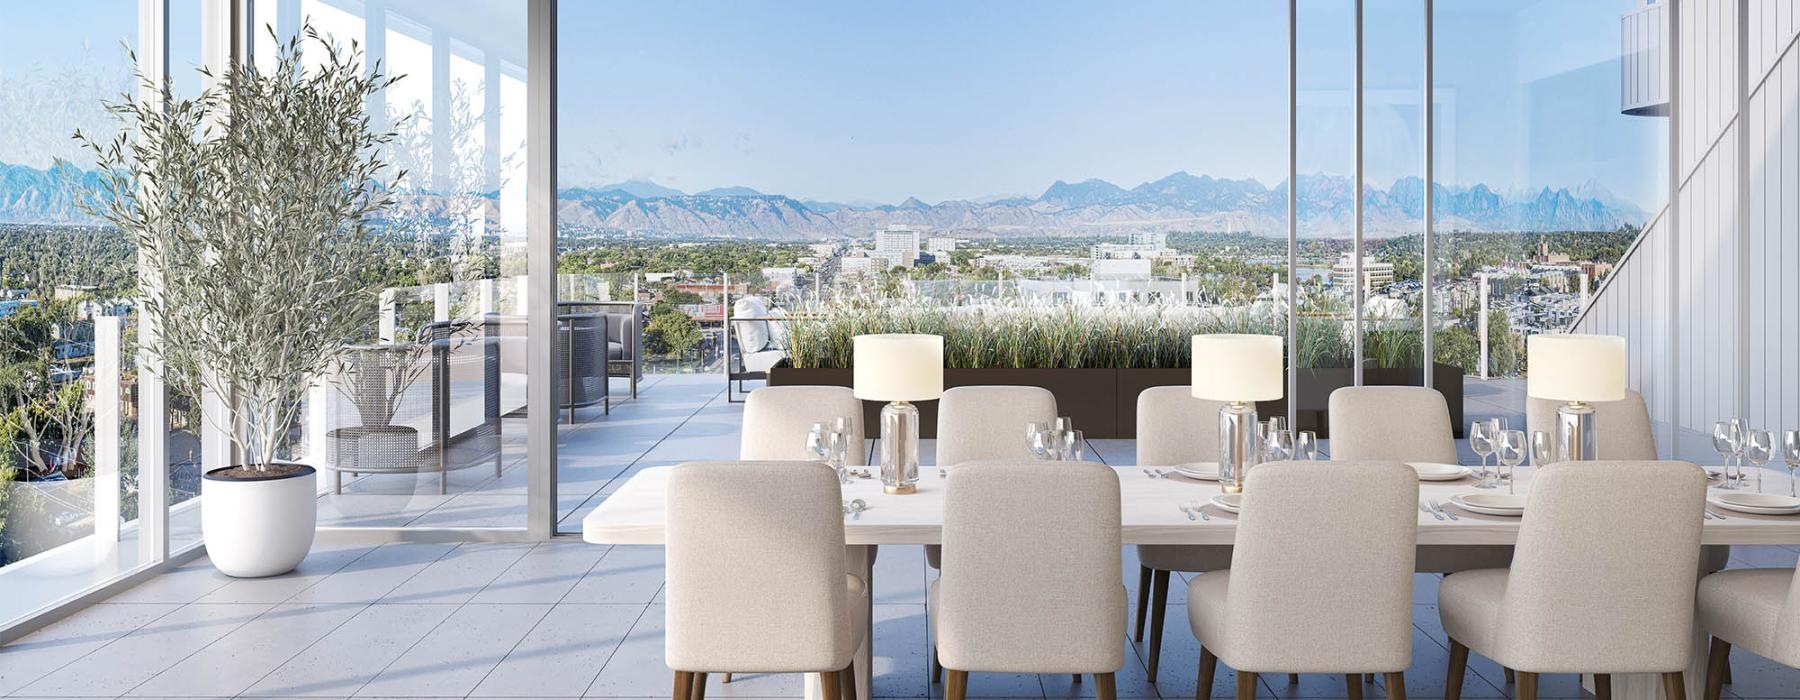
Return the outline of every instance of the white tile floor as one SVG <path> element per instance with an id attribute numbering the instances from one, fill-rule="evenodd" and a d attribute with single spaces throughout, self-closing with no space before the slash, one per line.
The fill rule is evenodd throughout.
<path id="1" fill-rule="evenodd" d="M 321 545 L 294 573 L 270 579 L 236 580 L 218 574 L 200 559 L 0 649 L 0 697 L 572 697 L 667 698 L 671 679 L 662 661 L 662 557 L 659 547 L 601 547 L 561 538 L 539 545 L 477 544 Z M 563 447 L 565 527 L 578 527 L 579 516 L 635 470 L 697 458 L 735 455 L 740 404 L 726 404 L 714 377 L 676 379 L 635 406 L 566 432 Z M 875 591 L 875 696 L 897 698 L 938 698 L 943 686 L 929 684 L 924 591 L 932 574 L 917 547 L 885 547 L 878 558 Z M 1194 697 L 1198 648 L 1186 626 L 1184 585 L 1172 585 L 1159 683 L 1147 683 L 1142 645 L 1127 644 L 1127 663 L 1119 678 L 1120 697 Z M 1416 697 L 1441 696 L 1447 647 L 1434 606 L 1437 576 L 1416 578 L 1414 665 L 1408 672 L 1408 693 Z M 1093 683 L 1073 684 L 1067 676 L 972 675 L 970 697 L 1091 698 Z M 1800 698 L 1800 672 L 1737 653 L 1729 698 Z M 748 675 L 727 686 L 714 681 L 708 696 L 750 698 L 799 696 L 799 677 Z M 1272 698 L 1342 698 L 1343 683 L 1336 677 L 1304 676 L 1296 687 L 1281 677 L 1264 678 L 1259 694 Z M 1472 658 L 1463 696 L 1495 699 L 1510 695 L 1495 664 Z M 1793 566 L 1800 551 L 1780 546 L 1736 548 L 1733 566 Z M 1104 461 L 1131 462 L 1131 441 L 1095 440 L 1092 452 Z M 1548 699 L 1582 696 L 1574 677 L 1546 677 L 1540 694 Z M 1235 677 L 1222 667 L 1211 695 L 1230 698 Z M 1135 554 L 1127 548 L 1122 579 L 1136 594 Z"/>

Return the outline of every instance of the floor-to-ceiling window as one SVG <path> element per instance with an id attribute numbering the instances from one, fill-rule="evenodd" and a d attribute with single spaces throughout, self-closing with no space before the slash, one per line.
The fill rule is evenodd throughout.
<path id="1" fill-rule="evenodd" d="M 309 391 L 303 422 L 290 445 L 290 458 L 320 466 L 320 528 L 524 528 L 527 505 L 526 398 L 529 304 L 525 222 L 526 2 L 519 0 L 414 1 L 258 0 L 248 6 L 249 60 L 261 69 L 272 66 L 281 45 L 309 27 L 342 51 L 359 50 L 363 64 L 396 78 L 368 104 L 374 127 L 395 134 L 384 155 L 390 166 L 403 173 L 394 207 L 379 219 L 380 255 L 370 260 L 369 276 L 379 287 L 368 299 L 370 324 L 339 372 Z M 318 40 L 300 41 L 303 65 L 326 60 Z"/>

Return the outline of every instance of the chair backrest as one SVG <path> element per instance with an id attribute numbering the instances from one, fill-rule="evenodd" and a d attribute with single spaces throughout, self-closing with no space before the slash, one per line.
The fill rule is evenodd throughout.
<path id="1" fill-rule="evenodd" d="M 1218 411 L 1225 403 L 1193 397 L 1188 386 L 1154 386 L 1141 392 L 1137 400 L 1136 437 L 1136 464 L 1147 466 L 1170 466 L 1191 462 L 1215 461 L 1219 460 L 1218 443 Z"/>
<path id="2" fill-rule="evenodd" d="M 1796 571 L 1777 621 L 1776 633 L 1771 652 L 1773 659 L 1790 666 L 1800 667 L 1800 564 L 1796 564 Z"/>
<path id="3" fill-rule="evenodd" d="M 1029 461 L 1033 459 L 1024 426 L 1032 422 L 1051 422 L 1057 418 L 1056 398 L 1049 390 L 1032 386 L 984 385 L 956 387 L 945 390 L 939 402 L 937 418 L 936 463 L 945 467 L 967 462 L 1004 460 Z"/>
<path id="4" fill-rule="evenodd" d="M 1229 664 L 1241 670 L 1334 673 L 1401 671 L 1410 664 L 1419 485 L 1415 470 L 1396 462 L 1359 462 L 1349 465 L 1324 462 L 1273 462 L 1249 469 L 1233 550 L 1228 592 Z"/>
<path id="5" fill-rule="evenodd" d="M 1680 671 L 1688 667 L 1693 636 L 1694 602 L 1706 484 L 1703 470 L 1688 462 L 1586 461 L 1542 466 L 1534 474 L 1498 620 L 1494 659 L 1517 669 L 1538 672 L 1651 673 Z"/>
<path id="6" fill-rule="evenodd" d="M 846 416 L 851 419 L 853 438 L 848 454 L 847 464 L 858 466 L 866 464 L 867 454 L 862 402 L 856 399 L 851 388 L 834 386 L 791 385 L 758 388 L 750 393 L 745 400 L 739 460 L 799 460 L 814 461 L 820 458 L 806 449 L 807 432 L 813 423 L 824 423 L 829 427 L 837 417 Z"/>
<path id="7" fill-rule="evenodd" d="M 938 582 L 936 616 L 938 655 L 944 667 L 964 671 L 1034 673 L 1110 673 L 1122 667 L 1126 610 L 1125 592 L 1121 583 L 1120 488 L 1115 470 L 1095 463 L 1061 463 L 1048 470 L 1042 462 L 989 462 L 949 470 L 943 536 L 942 574 Z"/>
<path id="8" fill-rule="evenodd" d="M 1330 444 L 1329 450 L 1332 460 L 1366 461 L 1371 460 L 1413 462 L 1458 463 L 1458 456 L 1448 406 L 1442 394 L 1434 389 L 1406 386 L 1365 386 L 1337 388 L 1329 397 Z"/>
<path id="9" fill-rule="evenodd" d="M 841 493 L 835 474 L 825 465 L 814 462 L 690 462 L 672 469 L 667 489 L 665 658 L 670 669 L 701 672 L 727 671 L 812 672 L 843 669 L 855 650 L 849 619 Z"/>
<path id="10" fill-rule="evenodd" d="M 1627 389 L 1625 398 L 1619 401 L 1595 403 L 1595 436 L 1597 457 L 1604 460 L 1654 461 L 1658 459 L 1657 449 L 1646 404 L 1640 394 L 1635 390 Z M 1527 412 L 1527 437 L 1534 431 L 1543 431 L 1554 435 L 1556 428 L 1556 411 L 1561 402 L 1548 399 L 1528 399 Z"/>

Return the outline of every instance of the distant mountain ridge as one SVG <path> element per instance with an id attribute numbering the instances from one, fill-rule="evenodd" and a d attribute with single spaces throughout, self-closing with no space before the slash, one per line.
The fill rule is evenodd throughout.
<path id="1" fill-rule="evenodd" d="M 742 186 L 716 188 L 692 194 L 642 179 L 591 188 L 570 188 L 559 191 L 559 224 L 573 229 L 669 238 L 702 237 L 789 240 L 860 238 L 888 225 L 913 225 L 961 236 L 1110 235 L 1142 230 L 1232 232 L 1284 237 L 1287 183 L 1270 188 L 1253 179 L 1218 178 L 1181 171 L 1128 189 L 1104 180 L 1055 181 L 1036 197 L 988 198 L 984 201 L 951 200 L 930 204 L 912 196 L 897 204 L 803 201 Z M 1574 187 L 1505 194 L 1481 184 L 1466 188 L 1438 185 L 1433 188 L 1437 229 L 1495 231 L 1613 230 L 1624 224 L 1642 225 L 1648 214 L 1590 181 Z M 64 174 L 0 162 L 0 222 L 90 223 L 72 207 L 74 192 Z M 1352 181 L 1348 177 L 1316 174 L 1299 177 L 1298 210 L 1303 237 L 1348 237 L 1353 224 Z M 1424 210 L 1423 181 L 1406 177 L 1387 188 L 1364 187 L 1365 231 L 1373 237 L 1417 232 Z M 427 194 L 405 197 L 404 207 L 429 214 L 443 198 Z M 77 173 L 72 177 L 93 178 L 93 173 Z"/>

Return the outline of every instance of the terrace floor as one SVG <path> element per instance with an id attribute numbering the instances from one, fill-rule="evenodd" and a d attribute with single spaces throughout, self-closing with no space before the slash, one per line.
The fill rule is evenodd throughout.
<path id="1" fill-rule="evenodd" d="M 570 537 L 543 544 L 398 544 L 371 546 L 320 545 L 294 573 L 269 579 L 233 580 L 214 571 L 205 559 L 191 562 L 0 649 L 0 697 L 668 697 L 671 676 L 662 661 L 663 561 L 660 547 L 588 545 Z M 577 529 L 581 515 L 639 469 L 701 458 L 735 456 L 742 405 L 727 403 L 717 376 L 656 377 L 638 401 L 616 405 L 611 416 L 564 429 L 561 448 L 564 528 Z M 940 698 L 944 687 L 928 682 L 925 591 L 935 572 L 926 567 L 921 547 L 884 547 L 876 564 L 874 695 L 885 698 Z M 1159 683 L 1147 683 L 1142 645 L 1128 644 L 1118 686 L 1120 698 L 1194 697 L 1198 649 L 1186 624 L 1184 585 L 1172 585 Z M 1416 578 L 1414 658 L 1406 690 L 1416 697 L 1440 696 L 1448 651 L 1434 602 L 1438 576 Z M 1076 685 L 1066 676 L 974 674 L 969 697 L 1092 698 L 1093 682 Z M 1727 698 L 1800 698 L 1800 672 L 1740 652 Z M 481 498 L 512 499 L 510 480 L 524 476 L 517 462 L 485 488 L 464 490 L 435 508 L 458 508 L 456 519 L 509 518 L 513 504 L 483 507 Z M 792 675 L 744 675 L 728 686 L 712 680 L 710 697 L 756 698 L 800 696 L 800 677 Z M 1263 679 L 1259 696 L 1271 698 L 1341 698 L 1341 678 L 1306 675 L 1293 687 L 1280 676 Z M 1464 697 L 1510 697 L 1497 665 L 1472 659 Z M 1732 566 L 1794 566 L 1800 548 L 1764 546 L 1734 548 Z M 1523 403 L 1502 393 L 1523 388 L 1491 381 L 1470 390 L 1471 416 L 1487 401 L 1497 410 Z M 1093 440 L 1093 455 L 1112 464 L 1132 462 L 1132 440 Z M 1539 695 L 1548 698 L 1582 697 L 1575 677 L 1546 677 Z M 1135 552 L 1127 547 L 1121 579 L 1134 590 L 1137 582 Z M 1222 671 L 1211 695 L 1231 698 L 1234 676 Z"/>

